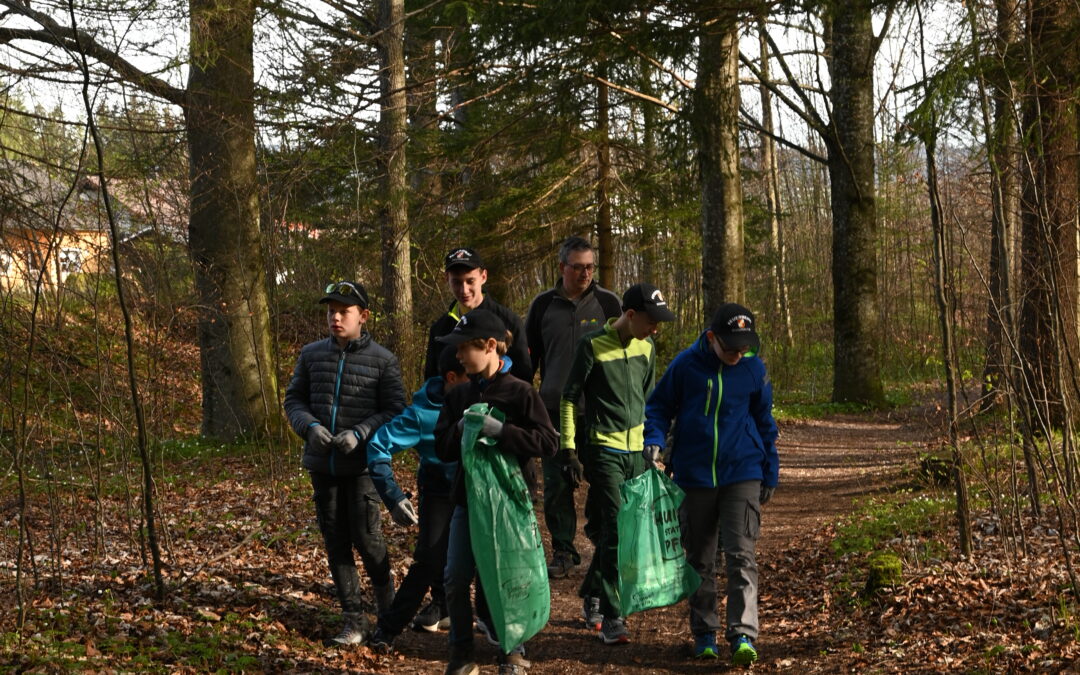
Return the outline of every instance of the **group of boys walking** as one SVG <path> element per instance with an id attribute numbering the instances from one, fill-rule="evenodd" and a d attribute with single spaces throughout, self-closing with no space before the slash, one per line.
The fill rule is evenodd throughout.
<path id="1" fill-rule="evenodd" d="M 559 249 L 560 282 L 532 300 L 525 322 L 483 291 L 488 272 L 472 248 L 453 249 L 444 260 L 446 279 L 455 300 L 429 331 L 424 383 L 407 408 L 398 360 L 363 328 L 370 315 L 368 295 L 360 284 L 340 281 L 325 288 L 329 337 L 303 347 L 284 400 L 291 428 L 305 441 L 303 463 L 311 476 L 316 513 L 343 617 L 342 629 L 330 644 L 362 644 L 385 653 L 410 623 L 417 630 L 449 629 L 450 652 L 446 675 L 476 675 L 473 624 L 494 646 L 502 645 L 476 573 L 470 540 L 466 478 L 461 460 L 462 415 L 475 403 L 484 402 L 500 412 L 482 418 L 480 435 L 497 440 L 499 450 L 515 458 L 529 481 L 536 456 L 542 459 L 544 513 L 554 552 L 547 569 L 550 578 L 567 577 L 582 561 L 574 542 L 577 529 L 575 490 L 587 480 L 585 533 L 595 550 L 579 590 L 584 622 L 607 645 L 631 641 L 619 602 L 617 514 L 621 505 L 620 484 L 648 470 L 664 468 L 687 494 L 680 514 L 687 559 L 704 581 L 688 600 L 695 658 L 718 658 L 717 633 L 723 630 L 734 663 L 748 665 L 757 659 L 757 571 L 755 553 L 761 510 L 778 481 L 777 429 L 771 414 L 772 396 L 751 311 L 732 303 L 719 308 L 698 340 L 675 358 L 657 383 L 655 335 L 660 323 L 676 318 L 660 290 L 648 283 L 634 284 L 620 298 L 594 282 L 595 252 L 586 240 L 571 236 Z M 380 522 L 380 500 L 398 525 L 419 527 L 412 565 L 395 591 Z M 395 481 L 391 456 L 411 447 L 419 454 L 418 508 Z M 363 614 L 353 548 L 359 552 L 370 581 L 378 616 L 374 629 Z M 718 543 L 725 553 L 727 613 L 724 625 L 718 619 L 715 563 Z M 530 665 L 521 646 L 499 652 L 499 673 L 522 675 Z M 539 392 L 531 386 L 539 370 Z"/>

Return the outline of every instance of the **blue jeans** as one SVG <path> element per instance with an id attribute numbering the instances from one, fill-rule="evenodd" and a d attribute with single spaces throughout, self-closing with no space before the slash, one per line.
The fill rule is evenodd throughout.
<path id="1" fill-rule="evenodd" d="M 469 645 L 473 640 L 473 620 L 472 603 L 470 599 L 470 587 L 476 574 L 476 565 L 471 546 L 468 512 L 466 508 L 460 505 L 455 507 L 450 523 L 450 527 L 444 583 L 448 613 L 450 624 L 449 639 L 451 647 Z M 478 579 L 476 605 L 481 617 L 493 632 L 497 630 L 488 613 L 482 590 Z M 520 645 L 511 652 L 524 654 L 524 646 Z"/>

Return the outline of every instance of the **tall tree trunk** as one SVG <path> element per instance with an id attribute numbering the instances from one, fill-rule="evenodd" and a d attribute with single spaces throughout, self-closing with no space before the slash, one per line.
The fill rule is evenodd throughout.
<path id="1" fill-rule="evenodd" d="M 1021 249 L 1022 292 L 1020 346 L 1032 397 L 1049 423 L 1057 426 L 1063 422 L 1066 396 L 1071 396 L 1073 374 L 1068 370 L 1077 353 L 1077 255 L 1078 175 L 1077 164 L 1078 136 L 1075 92 L 1077 57 L 1073 36 L 1077 17 L 1074 5 L 1064 0 L 1032 0 L 1028 7 L 1028 26 L 1032 63 L 1031 90 L 1024 103 L 1024 128 L 1028 130 L 1021 209 L 1022 244 Z"/>
<path id="2" fill-rule="evenodd" d="M 999 75 L 993 79 L 993 119 L 990 123 L 987 142 L 990 170 L 992 203 L 989 269 L 989 295 L 987 317 L 987 340 L 982 381 L 982 397 L 984 409 L 999 400 L 1006 368 L 1010 361 L 1009 337 L 1015 326 L 1015 315 L 1012 296 L 1011 279 L 1014 255 L 1012 237 L 1016 231 L 1019 208 L 1017 183 L 1018 137 L 1012 109 L 1012 86 L 1006 61 L 1010 56 L 1007 52 L 1019 36 L 1020 22 L 1018 0 L 996 0 L 997 29 L 995 39 L 995 68 Z"/>
<path id="3" fill-rule="evenodd" d="M 264 258 L 259 219 L 258 185 L 256 175 L 252 56 L 254 0 L 190 0 L 191 59 L 185 112 L 187 121 L 191 186 L 189 244 L 202 311 L 198 329 L 202 369 L 203 435 L 230 440 L 240 435 L 264 433 L 279 422 L 275 366 L 272 357 Z"/>
<path id="4" fill-rule="evenodd" d="M 707 314 L 725 302 L 745 302 L 746 286 L 742 194 L 739 167 L 738 120 L 740 100 L 738 73 L 738 22 L 735 13 L 726 13 L 720 17 L 708 17 L 715 20 L 703 21 L 698 54 L 698 77 L 694 93 L 693 123 L 697 137 L 702 199 L 702 273 L 704 304 Z"/>
<path id="5" fill-rule="evenodd" d="M 834 329 L 834 367 L 833 400 L 858 402 L 878 406 L 884 403 L 879 350 L 881 328 L 877 292 L 875 170 L 873 69 L 877 45 L 872 29 L 872 4 L 866 0 L 856 0 L 836 9 L 829 18 L 831 41 L 830 63 L 832 116 L 826 138 L 833 224 L 832 262 Z"/>
<path id="6" fill-rule="evenodd" d="M 597 209 L 596 225 L 598 246 L 598 281 L 609 288 L 614 288 L 614 247 L 612 229 L 611 209 L 609 192 L 611 167 L 609 133 L 609 117 L 610 107 L 608 86 L 602 81 L 607 79 L 606 68 L 602 66 L 598 69 L 597 94 L 597 121 L 596 125 L 597 175 L 596 195 Z"/>
<path id="7" fill-rule="evenodd" d="M 788 290 L 785 277 L 786 253 L 780 219 L 779 176 L 778 163 L 775 148 L 771 90 L 765 84 L 769 78 L 769 56 L 766 35 L 766 27 L 764 19 L 758 19 L 761 84 L 759 88 L 762 112 L 761 122 L 764 132 L 760 134 L 761 150 L 761 169 L 764 175 L 770 245 L 773 256 L 773 282 L 775 315 L 782 326 L 782 333 L 786 345 L 790 347 L 793 342 L 792 325 L 788 299 Z"/>
<path id="8" fill-rule="evenodd" d="M 410 241 L 408 222 L 408 180 L 406 158 L 407 115 L 404 54 L 404 0 L 379 0 L 378 38 L 377 45 L 380 57 L 380 125 L 379 140 L 380 150 L 378 163 L 382 180 L 384 205 L 380 212 L 382 243 L 382 269 L 384 308 L 390 327 L 384 338 L 388 347 L 402 359 L 404 372 L 412 372 L 413 365 L 408 347 L 411 343 L 412 307 Z"/>

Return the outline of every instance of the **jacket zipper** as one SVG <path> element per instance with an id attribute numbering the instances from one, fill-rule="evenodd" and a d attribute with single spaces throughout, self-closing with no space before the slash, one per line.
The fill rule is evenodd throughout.
<path id="1" fill-rule="evenodd" d="M 713 487 L 717 486 L 716 466 L 718 454 L 718 416 L 720 404 L 722 397 L 723 386 L 722 379 L 722 365 L 721 370 L 717 371 L 716 377 L 718 386 L 717 399 L 713 415 L 713 442 L 712 473 Z M 712 388 L 712 381 L 710 378 L 710 396 Z"/>
<path id="2" fill-rule="evenodd" d="M 342 350 L 339 356 L 339 361 L 331 413 L 331 433 L 336 435 L 336 416 L 339 404 L 339 397 L 341 380 L 345 361 L 345 350 Z M 331 475 L 335 475 L 335 452 L 332 447 L 330 459 L 330 471 Z"/>

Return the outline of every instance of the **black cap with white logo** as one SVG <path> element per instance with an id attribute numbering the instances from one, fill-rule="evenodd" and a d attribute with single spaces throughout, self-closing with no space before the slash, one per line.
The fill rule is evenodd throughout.
<path id="1" fill-rule="evenodd" d="M 629 288 L 624 294 L 622 300 L 622 307 L 624 311 L 630 309 L 637 311 L 644 311 L 655 321 L 672 321 L 676 318 L 669 308 L 660 290 L 656 287 L 647 283 L 639 283 Z"/>

